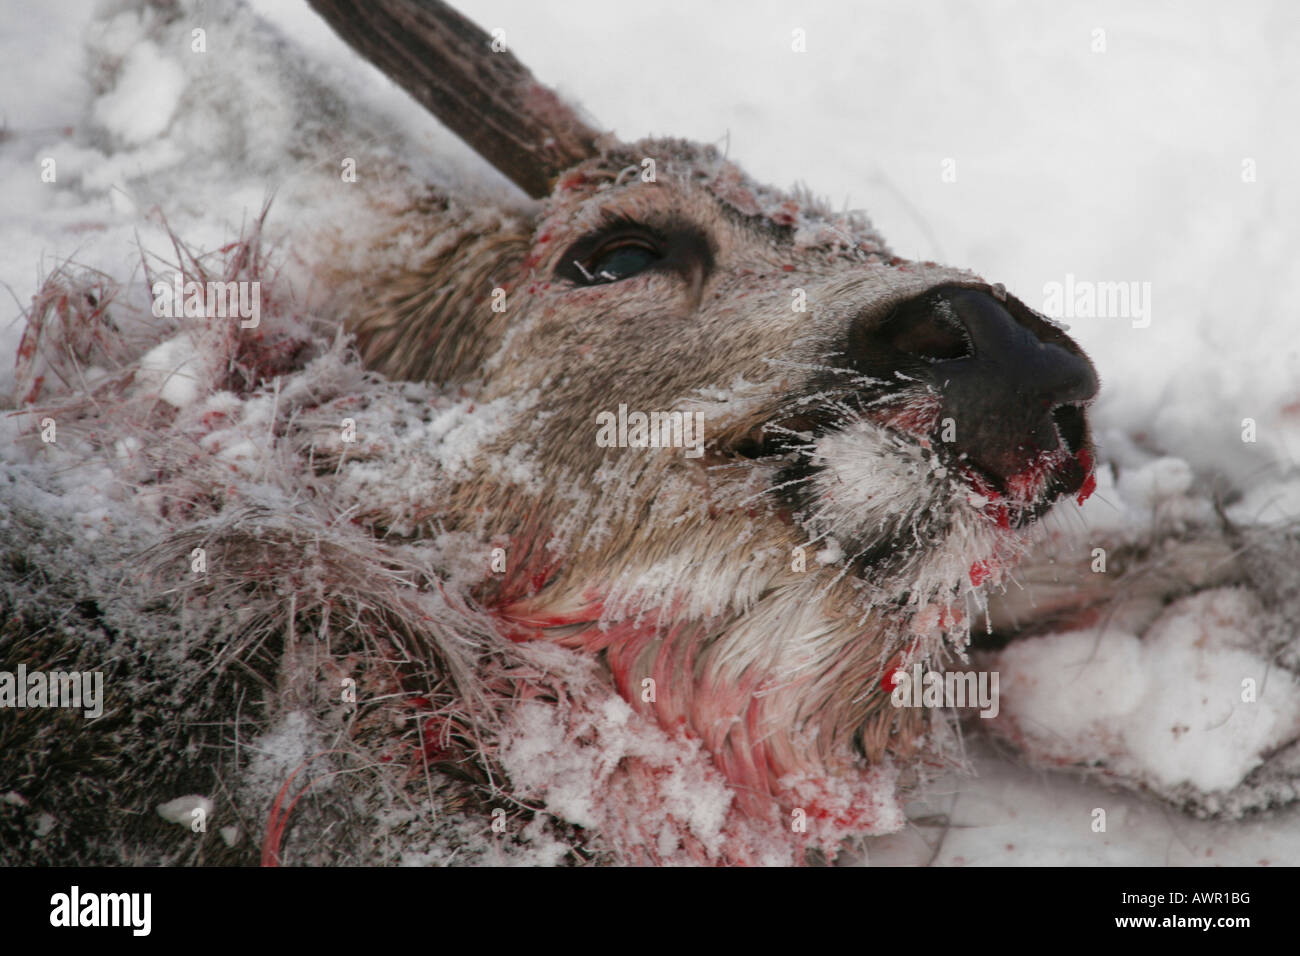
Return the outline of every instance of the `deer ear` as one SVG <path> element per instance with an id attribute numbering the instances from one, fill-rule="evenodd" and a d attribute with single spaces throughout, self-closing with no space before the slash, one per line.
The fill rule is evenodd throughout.
<path id="1" fill-rule="evenodd" d="M 510 319 L 515 291 L 531 244 L 532 224 L 525 219 L 490 207 L 466 214 L 449 210 L 429 224 L 431 238 L 423 258 L 366 284 L 361 307 L 344 325 L 356 335 L 358 348 L 366 365 L 391 378 L 452 384 L 473 379 L 501 341 Z"/>

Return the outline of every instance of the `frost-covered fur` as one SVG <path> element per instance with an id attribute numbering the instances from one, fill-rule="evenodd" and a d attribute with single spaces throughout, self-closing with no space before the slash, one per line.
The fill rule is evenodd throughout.
<path id="1" fill-rule="evenodd" d="M 103 670 L 109 710 L 98 722 L 56 710 L 0 713 L 0 851 L 13 861 L 270 862 L 800 862 L 851 837 L 901 828 L 900 790 L 924 782 L 923 768 L 960 763 L 960 740 L 950 714 L 891 708 L 883 679 L 899 664 L 942 666 L 970 654 L 971 625 L 1002 585 L 1028 583 L 1033 603 L 992 609 L 998 637 L 1093 627 L 1103 614 L 1124 612 L 1119 669 L 1143 632 L 1177 644 L 1163 601 L 1201 600 L 1209 612 L 1268 621 L 1233 668 L 1270 667 L 1267 727 L 1246 736 L 1236 778 L 1186 777 L 1174 760 L 1146 760 L 1121 734 L 1139 707 L 1113 704 L 1066 743 L 1031 726 L 1041 713 L 1008 703 L 1000 729 L 1032 758 L 1093 767 L 1206 812 L 1237 814 L 1294 800 L 1294 640 L 1281 624 L 1296 608 L 1295 583 L 1269 562 L 1293 546 L 1285 531 L 1235 539 L 1211 512 L 1093 541 L 1053 514 L 1036 564 L 1011 570 L 1034 536 L 1002 509 L 1035 511 L 1041 482 L 997 507 L 925 445 L 935 406 L 925 388 L 847 376 L 837 359 L 850 320 L 881 320 L 895 305 L 942 283 L 988 288 L 978 276 L 894 258 L 864 218 L 754 183 L 714 149 L 668 139 L 616 145 L 568 173 L 541 205 L 466 199 L 424 185 L 383 150 L 330 222 L 280 235 L 276 261 L 259 223 L 219 255 L 197 256 L 180 244 L 146 276 L 261 281 L 264 312 L 256 331 L 218 320 L 152 321 L 140 286 L 68 267 L 51 275 L 30 311 L 6 436 L 0 603 L 0 659 L 53 669 Z M 612 285 L 576 288 L 555 278 L 568 249 L 595 226 L 617 218 L 698 230 L 711 243 L 712 275 L 655 273 Z M 596 444 L 596 413 L 629 409 L 703 414 L 706 452 Z M 360 123 L 342 96 L 328 99 L 334 124 L 304 124 L 294 154 L 324 154 Z M 1269 556 L 1214 574 L 1165 556 L 1192 543 Z M 156 806 L 189 793 L 214 801 L 211 826 L 197 834 L 160 818 Z M 1133 575 L 1062 574 L 1098 543 L 1133 563 Z M 1028 686 L 1042 677 L 1014 643 L 993 664 Z M 173 44 L 187 24 L 147 7 L 147 30 Z M 757 431 L 791 439 L 781 454 L 742 454 Z M 814 507 L 793 508 L 783 490 L 810 483 Z M 280 197 L 289 208 L 323 176 Z M 306 116 L 315 95 L 304 81 L 297 107 Z M 656 159 L 656 182 L 641 181 L 644 157 Z M 232 17 L 256 51 L 249 17 Z M 1102 754 L 1090 730 L 1109 722 Z"/>
<path id="2" fill-rule="evenodd" d="M 43 388 L 37 408 L 7 421 L 20 450 L 8 471 L 4 589 L 6 659 L 105 673 L 109 709 L 99 722 L 55 710 L 4 714 L 6 754 L 27 756 L 7 777 L 14 860 L 228 861 L 287 856 L 295 862 L 501 859 L 520 846 L 532 861 L 596 855 L 618 860 L 796 861 L 807 840 L 735 811 L 733 794 L 698 742 L 663 732 L 636 717 L 584 654 L 505 642 L 501 623 L 472 594 L 492 565 L 488 543 L 449 528 L 431 535 L 425 510 L 512 416 L 426 386 L 388 382 L 366 372 L 342 340 L 315 336 L 292 315 L 272 309 L 255 338 L 231 334 L 228 323 L 193 323 L 155 330 L 163 343 L 88 387 Z M 50 278 L 48 299 L 63 308 L 62 326 L 32 315 L 39 339 L 21 371 L 68 353 L 58 331 L 98 320 L 104 290 L 68 272 Z M 902 824 L 892 797 L 893 774 L 881 769 L 866 795 L 831 789 L 822 798 L 844 815 L 869 813 L 882 830 Z M 191 791 L 211 796 L 222 839 L 196 837 L 156 816 L 155 806 Z M 222 276 L 265 274 L 252 236 L 231 254 Z M 852 830 L 843 822 L 813 821 L 811 840 L 831 845 Z M 292 797 L 310 780 L 309 798 L 293 810 L 293 844 L 281 845 Z M 142 371 L 157 365 L 170 355 L 186 385 Z M 260 371 L 287 353 L 298 366 L 268 380 Z M 551 809 L 549 830 L 526 824 L 529 806 Z M 206 278 L 203 259 L 185 258 L 186 274 Z M 342 439 L 344 418 L 356 423 L 356 447 Z M 42 421 L 57 423 L 53 443 L 38 438 Z M 492 837 L 493 810 L 503 811 L 504 836 Z M 591 828 L 582 838 L 568 832 L 567 823 Z M 343 699 L 351 681 L 357 704 Z M 68 777 L 69 761 L 86 770 Z"/>

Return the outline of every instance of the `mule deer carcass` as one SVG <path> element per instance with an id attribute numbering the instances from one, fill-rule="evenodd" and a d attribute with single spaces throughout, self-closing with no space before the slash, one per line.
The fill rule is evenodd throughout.
<path id="1" fill-rule="evenodd" d="M 442 517 L 452 527 L 503 537 L 508 569 L 477 592 L 515 640 L 548 640 L 602 654 L 622 695 L 664 726 L 698 735 L 753 814 L 803 806 L 813 817 L 831 814 L 819 787 L 893 755 L 911 755 L 926 722 L 892 707 L 884 676 L 914 660 L 937 661 L 946 641 L 964 644 L 972 594 L 999 579 L 1031 521 L 1062 496 L 1086 497 L 1092 466 L 1085 407 L 1098 387 L 1090 362 L 1064 333 L 997 287 L 955 269 L 897 259 L 861 216 L 837 216 L 807 196 L 784 194 L 750 181 L 712 148 L 662 139 L 623 145 L 600 137 L 457 16 L 434 5 L 316 4 L 348 40 L 416 94 L 543 205 L 533 222 L 448 242 L 449 216 L 433 217 L 426 227 L 438 254 L 369 283 L 354 327 L 365 362 L 391 376 L 450 382 L 480 380 L 479 401 L 512 403 L 511 419 L 462 480 L 448 482 Z M 520 451 L 541 479 L 530 493 L 495 465 Z M 834 810 L 871 825 L 870 807 Z"/>
<path id="2" fill-rule="evenodd" d="M 269 307 L 255 336 L 227 323 L 188 333 L 206 358 L 185 364 L 196 394 L 175 398 L 158 348 L 91 390 L 41 391 L 67 360 L 69 331 L 103 319 L 103 302 L 62 276 L 32 311 L 19 376 L 21 399 L 92 451 L 105 448 L 148 524 L 118 529 L 112 554 L 70 533 L 10 563 L 6 582 L 44 580 L 38 603 L 9 597 L 8 641 L 16 653 L 75 671 L 116 653 L 115 685 L 128 700 L 106 730 L 65 715 L 9 731 L 8 749 L 79 748 L 87 765 L 146 746 L 141 765 L 106 782 L 114 806 L 142 807 L 223 780 L 227 813 L 262 836 L 263 860 L 278 861 L 301 782 L 322 781 L 297 813 L 299 859 L 397 860 L 431 819 L 460 821 L 455 851 L 471 856 L 506 839 L 542 842 L 541 815 L 528 824 L 518 810 L 549 810 L 554 845 L 625 860 L 780 861 L 902 825 L 896 791 L 957 756 L 950 708 L 900 705 L 899 684 L 918 686 L 972 652 L 972 623 L 1007 634 L 1113 607 L 1113 585 L 1054 563 L 1033 607 L 995 602 L 1047 510 L 1081 505 L 1096 487 L 1087 409 L 1099 386 L 1092 364 L 1067 333 L 998 286 L 962 270 L 896 258 L 865 218 L 753 182 L 714 148 L 666 138 L 627 144 L 602 135 L 469 22 L 436 0 L 312 0 L 327 22 L 537 202 L 502 208 L 433 191 L 402 208 L 376 206 L 366 235 L 376 254 L 325 256 L 311 267 L 330 304 L 326 323 Z M 1240 580 L 1222 569 L 1223 534 L 1180 537 L 1179 560 L 1133 551 L 1146 626 L 1152 600 Z M 85 857 L 129 851 L 187 859 L 238 859 L 240 850 L 125 821 Z M 259 248 L 246 241 L 221 271 L 180 252 L 184 278 L 260 281 Z M 33 805 L 56 800 L 48 771 L 29 767 L 13 791 Z M 125 742 L 123 721 L 176 742 L 173 765 L 144 744 Z M 35 542 L 54 521 L 13 506 L 9 526 Z M 71 844 L 107 824 L 62 804 Z M 240 760 L 240 740 L 252 734 L 259 754 L 295 754 L 287 764 Z M 135 582 L 109 572 L 136 554 L 148 572 Z M 1008 733 L 1031 752 L 1040 744 L 1013 719 Z M 354 336 L 356 354 L 327 327 L 334 318 Z M 122 453 L 122 421 L 146 438 Z M 1280 709 L 1276 745 L 1300 716 Z M 1281 781 L 1261 801 L 1284 802 Z M 203 747 L 225 754 L 215 770 Z"/>

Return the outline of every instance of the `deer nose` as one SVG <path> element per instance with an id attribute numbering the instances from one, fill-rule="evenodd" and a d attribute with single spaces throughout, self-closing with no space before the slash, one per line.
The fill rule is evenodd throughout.
<path id="1" fill-rule="evenodd" d="M 1005 489 L 1012 478 L 1034 468 L 1044 455 L 1063 449 L 1073 456 L 1087 443 L 1087 426 L 1082 405 L 1096 395 L 1099 382 L 1091 362 L 1065 333 L 1011 297 L 998 298 L 980 289 L 950 286 L 933 290 L 896 308 L 880 329 L 904 376 L 913 375 L 927 384 L 940 401 L 939 441 L 948 440 L 953 451 Z"/>

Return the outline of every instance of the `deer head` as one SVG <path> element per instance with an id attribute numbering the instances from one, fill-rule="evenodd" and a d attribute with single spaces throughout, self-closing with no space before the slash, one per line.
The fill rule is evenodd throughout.
<path id="1" fill-rule="evenodd" d="M 351 324 L 366 362 L 389 375 L 458 385 L 506 416 L 469 473 L 451 478 L 445 499 L 428 503 L 427 516 L 509 547 L 509 572 L 484 579 L 477 594 L 512 638 L 552 640 L 603 654 L 622 694 L 645 713 L 700 736 L 753 810 L 806 797 L 806 781 L 847 774 L 913 748 L 925 719 L 890 707 L 888 673 L 917 659 L 939 667 L 946 649 L 967 640 L 969 613 L 1021 549 L 1028 527 L 1059 499 L 1088 495 L 1093 461 L 1085 408 L 1099 387 L 1091 362 L 1065 333 L 1003 290 L 966 271 L 896 258 L 862 215 L 833 212 L 810 196 L 757 185 L 712 147 L 664 138 L 625 144 L 599 134 L 477 28 L 437 0 L 311 0 L 343 37 L 438 116 L 538 203 L 531 217 L 440 199 L 419 212 L 420 254 L 397 273 L 371 277 Z"/>

